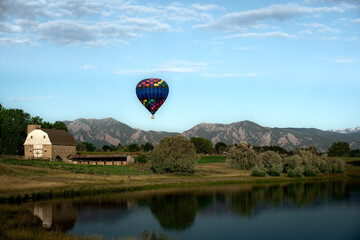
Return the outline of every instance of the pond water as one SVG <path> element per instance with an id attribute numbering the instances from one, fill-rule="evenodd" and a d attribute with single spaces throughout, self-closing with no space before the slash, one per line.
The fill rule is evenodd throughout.
<path id="1" fill-rule="evenodd" d="M 163 233 L 168 237 L 179 239 L 287 239 L 360 239 L 360 182 L 341 182 L 334 182 L 255 185 L 249 184 L 186 188 L 179 189 L 148 191 L 87 197 L 69 200 L 59 200 L 34 204 L 34 214 L 43 219 L 43 226 L 47 228 L 59 229 L 74 235 L 100 235 L 104 238 L 117 238 L 123 236 L 140 236 L 146 229 L 151 233 Z"/>

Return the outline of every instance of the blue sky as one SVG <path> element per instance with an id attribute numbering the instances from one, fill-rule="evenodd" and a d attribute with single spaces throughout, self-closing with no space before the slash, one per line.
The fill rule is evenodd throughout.
<path id="1" fill-rule="evenodd" d="M 360 126 L 360 0 L 252 1 L 137 1 L 50 1 L 0 0 L 0 103 L 7 108 L 20 108 L 34 116 L 38 115 L 47 121 L 72 120 L 79 118 L 103 118 L 112 117 L 135 128 L 146 130 L 157 130 L 182 132 L 202 122 L 211 123 L 227 123 L 250 120 L 264 126 L 275 127 L 312 127 L 325 130 L 349 128 Z M 138 101 L 135 92 L 136 83 L 145 78 L 162 78 L 168 83 L 170 90 L 168 98 L 152 120 L 151 115 Z"/>

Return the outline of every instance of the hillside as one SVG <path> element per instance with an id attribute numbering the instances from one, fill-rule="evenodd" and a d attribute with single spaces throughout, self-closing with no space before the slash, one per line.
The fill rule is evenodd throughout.
<path id="1" fill-rule="evenodd" d="M 99 147 L 103 145 L 117 145 L 119 144 L 126 145 L 134 143 L 142 144 L 149 142 L 156 145 L 163 137 L 181 134 L 188 138 L 195 137 L 202 137 L 210 140 L 215 144 L 220 141 L 229 144 L 245 141 L 253 145 L 273 145 L 280 146 L 289 150 L 292 150 L 299 147 L 316 146 L 319 151 L 325 151 L 335 142 L 340 141 L 344 141 L 349 143 L 352 149 L 360 149 L 360 131 L 352 131 L 349 133 L 342 133 L 334 131 L 324 131 L 313 128 L 276 128 L 264 127 L 250 121 L 244 121 L 227 124 L 221 124 L 201 123 L 182 133 L 170 132 L 145 131 L 133 128 L 112 118 L 100 119 L 81 119 L 83 118 L 72 121 L 64 121 L 68 128 L 70 133 L 72 133 L 76 141 L 83 141 L 90 142 Z"/>

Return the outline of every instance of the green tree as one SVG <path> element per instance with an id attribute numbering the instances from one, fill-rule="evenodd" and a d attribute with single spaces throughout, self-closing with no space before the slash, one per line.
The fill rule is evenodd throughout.
<path id="1" fill-rule="evenodd" d="M 195 148 L 197 154 L 203 153 L 204 154 L 212 154 L 213 148 L 211 141 L 207 139 L 199 137 L 193 137 L 192 139 L 191 137 L 191 142 L 194 144 Z"/>
<path id="2" fill-rule="evenodd" d="M 350 156 L 351 151 L 350 150 L 349 144 L 346 142 L 335 142 L 337 143 L 333 143 L 331 147 L 328 150 L 328 156 L 333 157 L 345 157 Z"/>
<path id="3" fill-rule="evenodd" d="M 223 154 L 227 147 L 227 145 L 223 142 L 217 142 L 215 146 L 215 150 L 217 154 Z"/>
<path id="4" fill-rule="evenodd" d="M 194 144 L 183 136 L 177 136 L 173 137 L 166 137 L 162 139 L 157 147 L 156 146 L 149 156 L 149 160 L 153 163 L 153 169 L 156 173 L 173 172 L 187 172 L 192 173 L 195 171 L 195 167 L 197 163 L 198 158 L 196 155 Z"/>
<path id="5" fill-rule="evenodd" d="M 95 151 L 96 147 L 91 143 L 87 142 L 84 142 L 81 144 L 85 145 L 86 149 L 86 151 L 91 151 L 89 152 Z"/>
<path id="6" fill-rule="evenodd" d="M 131 152 L 136 152 L 140 151 L 140 146 L 137 144 L 136 143 L 128 145 L 128 150 Z"/>
<path id="7" fill-rule="evenodd" d="M 104 150 L 102 151 L 109 152 L 111 151 L 111 147 L 108 145 L 103 145 L 102 149 Z"/>
<path id="8" fill-rule="evenodd" d="M 62 130 L 68 131 L 67 127 L 65 123 L 61 121 L 56 121 L 53 125 L 52 123 L 52 127 L 53 129 Z"/>
<path id="9" fill-rule="evenodd" d="M 32 119 L 30 114 L 26 113 L 20 109 L 6 109 L 0 105 L 0 152 L 1 154 L 22 155 L 24 150 L 23 144 L 26 138 L 27 134 L 27 125 L 32 123 Z"/>
<path id="10" fill-rule="evenodd" d="M 151 143 L 147 142 L 146 144 L 142 145 L 142 147 L 143 151 L 148 152 L 153 150 L 154 148 L 154 147 Z"/>

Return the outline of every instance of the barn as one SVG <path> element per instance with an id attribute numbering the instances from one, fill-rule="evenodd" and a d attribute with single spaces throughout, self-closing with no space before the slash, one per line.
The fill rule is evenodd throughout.
<path id="1" fill-rule="evenodd" d="M 25 159 L 33 159 L 60 160 L 67 160 L 72 155 L 76 155 L 76 143 L 72 135 L 68 132 L 64 130 L 47 129 L 43 129 L 40 125 L 27 125 L 27 137 L 24 143 L 24 155 Z"/>

